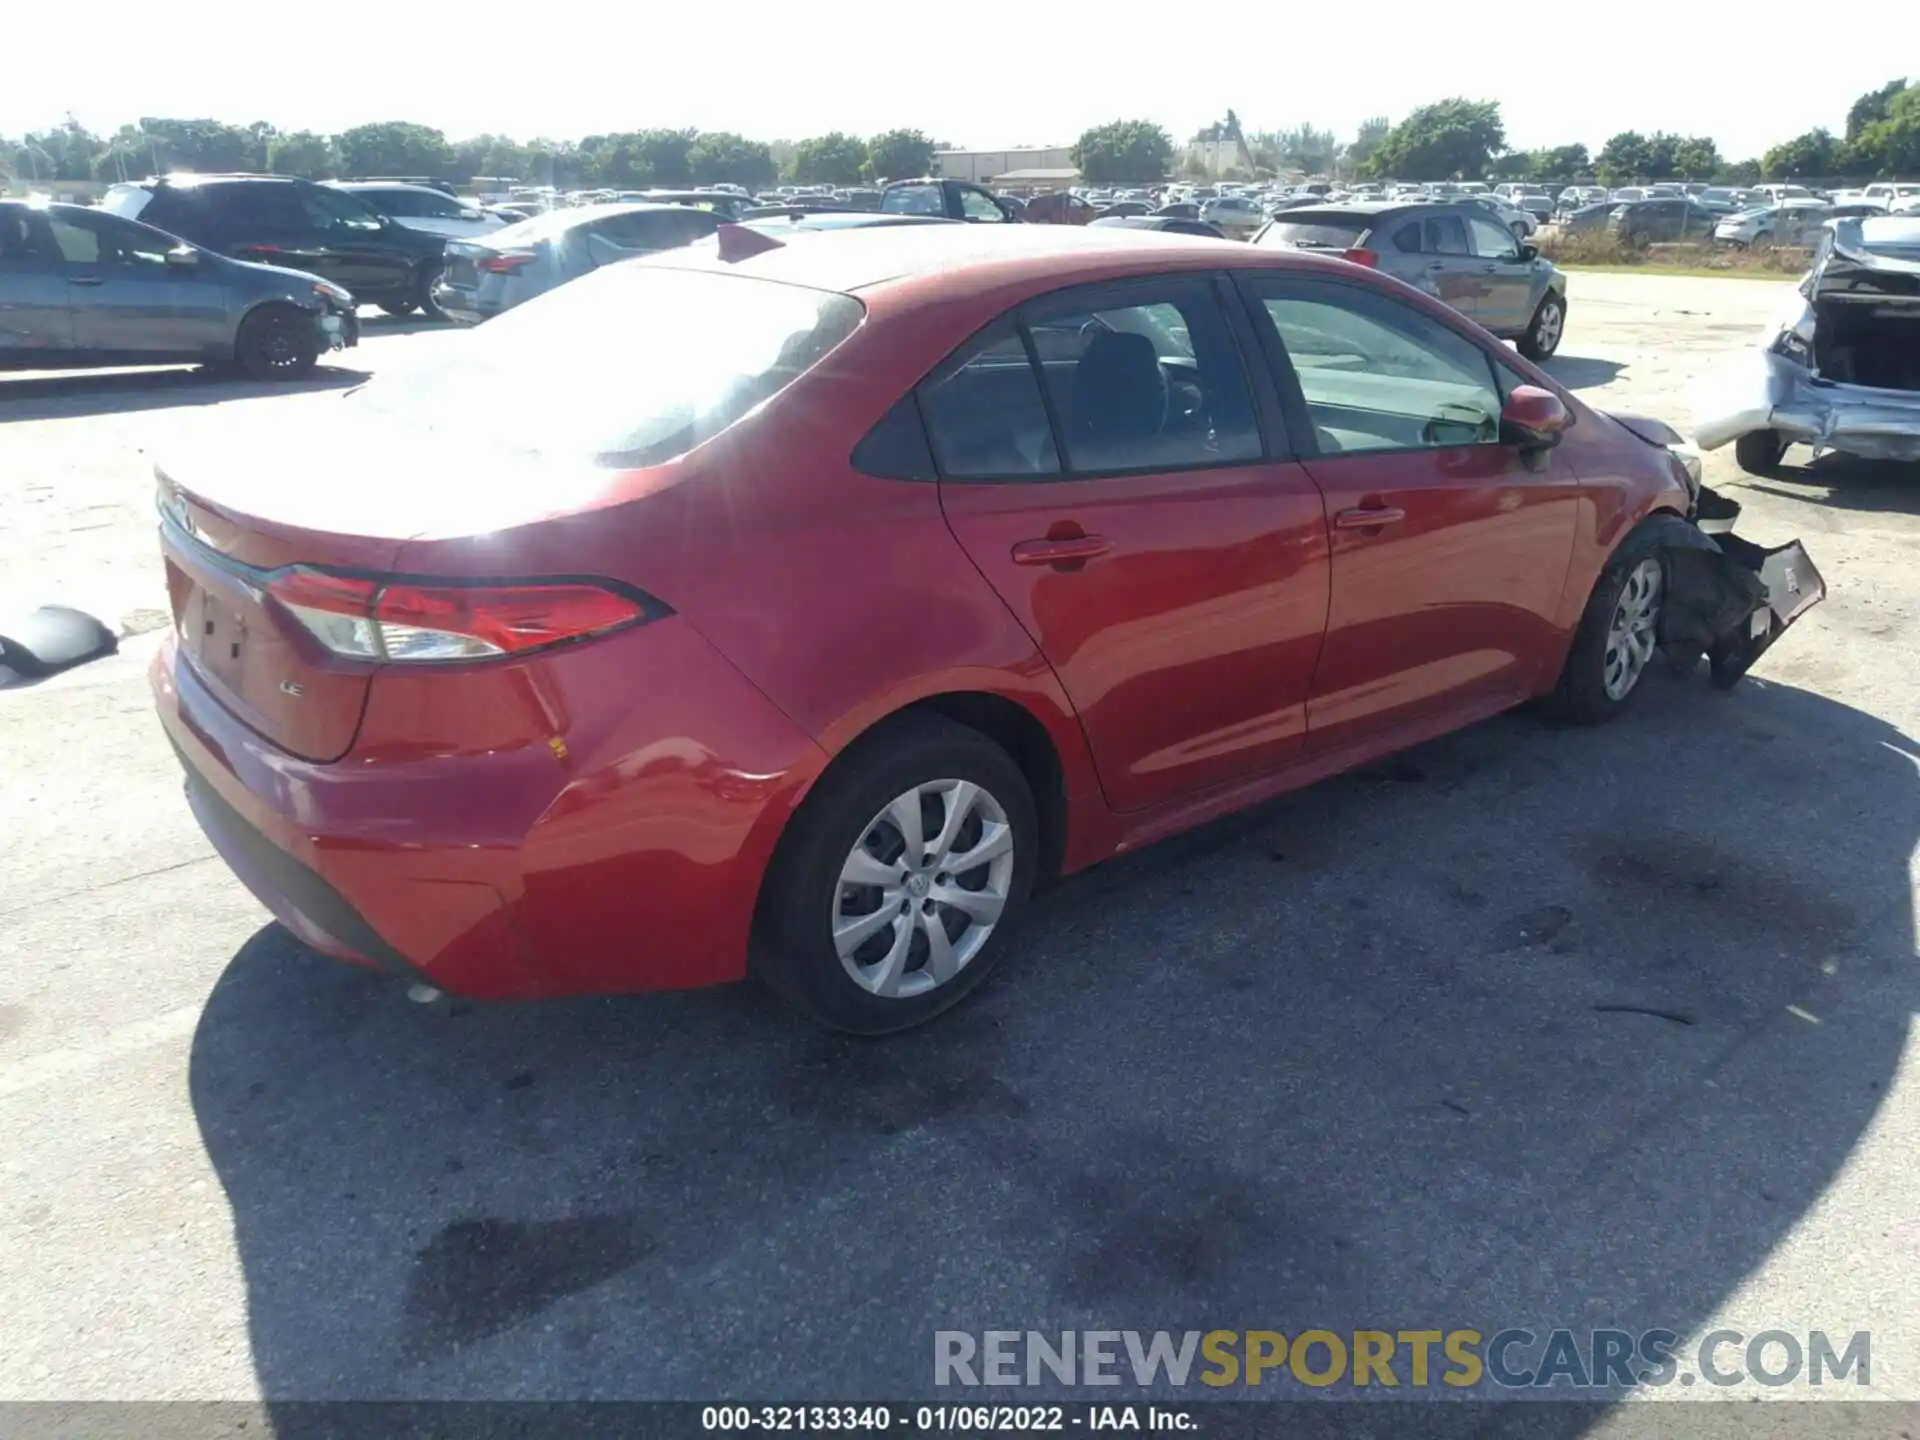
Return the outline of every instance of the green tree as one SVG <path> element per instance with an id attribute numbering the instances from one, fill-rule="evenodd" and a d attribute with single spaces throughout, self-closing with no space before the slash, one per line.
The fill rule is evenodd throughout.
<path id="1" fill-rule="evenodd" d="M 1601 184 L 1612 186 L 1647 176 L 1652 154 L 1646 137 L 1635 131 L 1619 132 L 1609 138 L 1594 161 L 1594 173 Z"/>
<path id="2" fill-rule="evenodd" d="M 440 130 L 408 122 L 390 121 L 359 125 L 334 137 L 341 170 L 345 175 L 372 176 L 421 175 L 434 178 L 444 177 L 453 171 L 454 159 L 451 147 Z"/>
<path id="3" fill-rule="evenodd" d="M 1920 172 L 1920 88 L 1908 88 L 1893 96 L 1886 117 L 1866 126 L 1855 143 L 1847 148 L 1850 167 L 1857 172 L 1887 178 L 1904 177 Z"/>
<path id="4" fill-rule="evenodd" d="M 1723 166 L 1715 141 L 1710 137 L 1694 136 L 1681 141 L 1673 151 L 1673 173 L 1681 179 L 1689 181 L 1709 181 Z"/>
<path id="5" fill-rule="evenodd" d="M 1837 169 L 1838 145 L 1834 136 L 1822 126 L 1768 150 L 1761 160 L 1762 168 L 1768 179 L 1817 178 L 1832 174 Z"/>
<path id="6" fill-rule="evenodd" d="M 1489 167 L 1489 178 L 1501 181 L 1521 181 L 1529 178 L 1533 170 L 1533 158 L 1531 153 L 1522 151 L 1510 151 L 1494 157 Z"/>
<path id="7" fill-rule="evenodd" d="M 1909 88 L 1906 79 L 1897 79 L 1859 97 L 1850 108 L 1846 119 L 1845 138 L 1850 143 L 1858 141 L 1867 128 L 1888 120 L 1892 103 L 1897 96 Z"/>
<path id="8" fill-rule="evenodd" d="M 1552 180 L 1569 181 L 1593 174 L 1593 163 L 1586 145 L 1578 143 L 1534 150 L 1530 155 L 1529 178 L 1544 181 Z"/>
<path id="9" fill-rule="evenodd" d="M 181 119 L 143 116 L 136 127 L 151 158 L 161 171 L 224 172 L 258 170 L 267 159 L 252 130 L 207 118 Z"/>
<path id="10" fill-rule="evenodd" d="M 1731 186 L 1748 187 L 1758 183 L 1762 178 L 1762 167 L 1758 160 L 1748 159 L 1743 161 L 1723 163 L 1712 178 L 1718 183 Z"/>
<path id="11" fill-rule="evenodd" d="M 1362 122 L 1353 141 L 1346 147 L 1343 158 L 1346 165 L 1356 172 L 1364 172 L 1373 156 L 1391 131 L 1391 124 L 1387 116 L 1375 116 Z"/>
<path id="12" fill-rule="evenodd" d="M 579 148 L 592 180 L 608 188 L 635 189 L 654 187 L 678 188 L 691 185 L 694 179 L 692 153 L 698 135 L 692 130 L 655 129 L 584 137 Z"/>
<path id="13" fill-rule="evenodd" d="M 933 167 L 934 143 L 919 129 L 897 129 L 874 137 L 867 142 L 866 179 L 880 181 L 917 177 L 929 174 Z"/>
<path id="14" fill-rule="evenodd" d="M 1297 169 L 1311 175 L 1330 173 L 1339 159 L 1341 148 L 1337 136 L 1331 130 L 1319 130 L 1307 122 L 1276 134 L 1275 140 L 1278 159 L 1282 166 Z"/>
<path id="15" fill-rule="evenodd" d="M 1482 102 L 1455 97 L 1416 109 L 1390 131 L 1372 158 L 1369 168 L 1375 174 L 1416 181 L 1483 177 L 1493 155 L 1505 149 L 1504 125 L 1497 102 Z"/>
<path id="16" fill-rule="evenodd" d="M 753 190 L 773 184 L 778 177 L 778 170 L 768 146 L 762 142 L 749 140 L 733 132 L 706 132 L 698 135 L 689 154 L 689 163 L 696 184 L 731 183 Z"/>
<path id="17" fill-rule="evenodd" d="M 269 142 L 266 168 L 273 174 L 296 176 L 313 180 L 329 178 L 338 172 L 338 158 L 330 137 L 309 131 L 275 134 Z"/>
<path id="18" fill-rule="evenodd" d="M 477 176 L 504 177 L 527 180 L 536 168 L 534 155 L 530 148 L 504 135 L 484 134 L 452 142 L 453 165 L 446 178 L 461 183 L 467 183 Z"/>
<path id="19" fill-rule="evenodd" d="M 825 135 L 802 140 L 795 145 L 790 172 L 795 183 L 814 185 L 852 185 L 860 183 L 868 157 L 866 144 L 858 137 L 835 131 Z"/>
<path id="20" fill-rule="evenodd" d="M 27 133 L 14 149 L 14 172 L 32 181 L 84 181 L 92 178 L 96 161 L 105 148 L 105 142 L 69 115 L 63 124 L 50 130 Z"/>
<path id="21" fill-rule="evenodd" d="M 1174 162 L 1174 145 L 1169 133 L 1159 125 L 1147 120 L 1117 120 L 1085 130 L 1071 149 L 1071 159 L 1086 181 L 1094 184 L 1147 183 L 1165 178 Z"/>

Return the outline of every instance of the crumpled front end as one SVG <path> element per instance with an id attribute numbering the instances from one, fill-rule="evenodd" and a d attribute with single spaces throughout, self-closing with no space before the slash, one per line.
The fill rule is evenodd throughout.
<path id="1" fill-rule="evenodd" d="M 1659 631 L 1661 646 L 1671 659 L 1686 661 L 1707 655 L 1714 682 L 1731 687 L 1788 628 L 1826 595 L 1825 581 L 1798 539 L 1776 547 L 1764 547 L 1731 533 L 1740 511 L 1739 504 L 1703 486 L 1693 522 L 1673 517 L 1654 517 L 1665 562 L 1666 590 Z"/>

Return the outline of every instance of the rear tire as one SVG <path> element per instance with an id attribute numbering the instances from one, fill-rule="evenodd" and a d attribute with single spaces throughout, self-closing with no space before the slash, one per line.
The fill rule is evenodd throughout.
<path id="1" fill-rule="evenodd" d="M 1641 690 L 1658 646 L 1659 611 L 1665 595 L 1665 569 L 1657 546 L 1630 536 L 1602 573 L 1584 611 L 1556 687 L 1543 707 L 1558 718 L 1579 724 L 1601 724 L 1622 714 Z"/>
<path id="2" fill-rule="evenodd" d="M 1774 430 L 1760 430 L 1741 435 L 1735 440 L 1734 451 L 1736 463 L 1746 472 L 1758 476 L 1770 476 L 1778 471 L 1788 443 L 1784 436 Z"/>
<path id="3" fill-rule="evenodd" d="M 406 316 L 413 313 L 418 307 L 416 301 L 410 298 L 402 300 L 378 302 L 378 308 L 386 314 L 397 318 Z"/>
<path id="4" fill-rule="evenodd" d="M 1549 290 L 1543 297 L 1526 331 L 1516 345 L 1520 354 L 1531 361 L 1539 362 L 1548 359 L 1556 352 L 1564 334 L 1566 303 L 1557 293 Z"/>
<path id="5" fill-rule="evenodd" d="M 289 305 L 267 305 L 253 311 L 243 320 L 236 338 L 235 361 L 248 377 L 260 380 L 291 380 L 306 377 L 314 368 L 321 348 L 313 317 Z"/>
<path id="6" fill-rule="evenodd" d="M 912 715 L 890 722 L 839 757 L 787 828 L 764 883 L 756 919 L 755 971 L 784 996 L 829 1028 L 872 1037 L 924 1023 L 963 999 L 991 973 L 1034 883 L 1039 846 L 1035 803 L 1023 774 L 1004 750 L 974 730 L 933 715 Z"/>

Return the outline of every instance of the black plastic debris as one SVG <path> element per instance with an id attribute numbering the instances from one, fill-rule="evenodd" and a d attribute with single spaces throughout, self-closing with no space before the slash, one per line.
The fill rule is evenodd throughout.
<path id="1" fill-rule="evenodd" d="M 43 606 L 17 622 L 5 622 L 0 631 L 0 666 L 20 677 L 30 679 L 40 678 L 116 652 L 116 634 L 92 615 L 64 606 Z"/>

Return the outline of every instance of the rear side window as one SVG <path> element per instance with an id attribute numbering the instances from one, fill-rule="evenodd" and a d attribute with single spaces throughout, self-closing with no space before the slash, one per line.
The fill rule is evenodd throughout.
<path id="1" fill-rule="evenodd" d="M 1402 225 L 1392 235 L 1392 245 L 1397 252 L 1416 254 L 1421 253 L 1422 246 L 1421 225 L 1417 221 Z"/>
<path id="2" fill-rule="evenodd" d="M 1309 220 L 1292 220 L 1283 217 L 1275 220 L 1267 227 L 1260 238 L 1261 245 L 1280 247 L 1345 249 L 1354 247 L 1365 228 L 1365 222 L 1358 220 L 1323 219 Z"/>
<path id="3" fill-rule="evenodd" d="M 1105 287 L 1052 297 L 1031 311 L 1028 322 L 1071 472 L 1079 474 L 1142 470 L 1198 469 L 1260 458 L 1262 446 L 1243 366 L 1215 294 L 1205 281 L 1171 280 L 1119 288 Z"/>
<path id="4" fill-rule="evenodd" d="M 1424 222 L 1424 249 L 1426 253 L 1445 255 L 1466 255 L 1471 253 L 1468 244 L 1466 228 L 1461 217 L 1457 215 L 1427 216 Z"/>
<path id="5" fill-rule="evenodd" d="M 635 263 L 606 267 L 493 319 L 435 361 L 378 374 L 355 392 L 355 400 L 416 427 L 472 437 L 521 453 L 580 459 L 611 468 L 664 464 L 718 434 L 796 381 L 858 328 L 865 309 L 851 296 L 732 274 L 708 274 Z"/>
<path id="6" fill-rule="evenodd" d="M 963 479 L 1029 479 L 1060 474 L 1061 469 L 1046 409 L 1025 345 L 1013 327 L 1005 325 L 942 364 L 919 388 L 920 407 L 943 475 Z"/>

